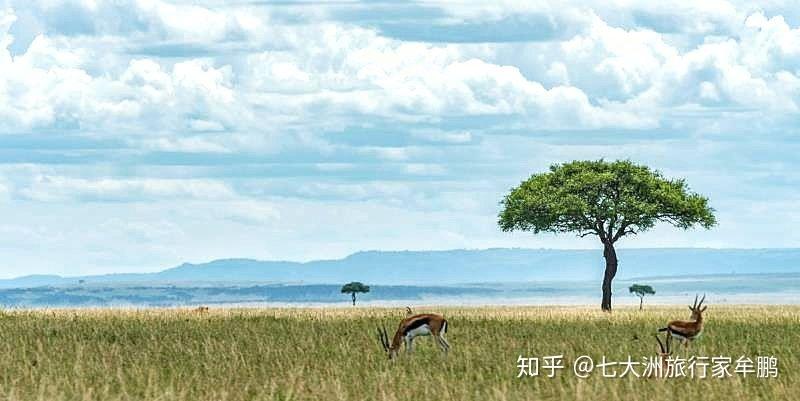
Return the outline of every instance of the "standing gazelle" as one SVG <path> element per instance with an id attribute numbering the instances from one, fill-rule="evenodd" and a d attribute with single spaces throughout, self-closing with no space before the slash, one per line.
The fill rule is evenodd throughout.
<path id="1" fill-rule="evenodd" d="M 444 336 L 447 330 L 448 323 L 442 315 L 436 314 L 416 314 L 405 318 L 401 321 L 390 344 L 385 327 L 378 328 L 378 336 L 384 350 L 388 353 L 389 359 L 396 357 L 402 342 L 404 342 L 406 351 L 410 353 L 413 352 L 413 341 L 416 337 L 432 335 L 446 355 L 450 347 Z"/>
<path id="2" fill-rule="evenodd" d="M 697 295 L 692 306 L 688 307 L 692 312 L 691 321 L 679 320 L 670 321 L 666 327 L 659 329 L 659 332 L 667 331 L 671 336 L 679 340 L 684 346 L 688 346 L 688 343 L 697 338 L 702 334 L 703 326 L 703 318 L 702 314 L 707 308 L 707 306 L 701 307 L 705 299 L 705 294 L 698 304 Z"/>

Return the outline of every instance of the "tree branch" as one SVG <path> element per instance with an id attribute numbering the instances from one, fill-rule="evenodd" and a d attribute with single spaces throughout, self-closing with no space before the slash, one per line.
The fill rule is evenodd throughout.
<path id="1" fill-rule="evenodd" d="M 616 242 L 618 239 L 627 234 L 632 234 L 637 235 L 636 231 L 630 228 L 629 228 L 632 224 L 633 223 L 629 222 L 623 220 L 623 222 L 615 234 L 612 238 L 612 242 Z"/>

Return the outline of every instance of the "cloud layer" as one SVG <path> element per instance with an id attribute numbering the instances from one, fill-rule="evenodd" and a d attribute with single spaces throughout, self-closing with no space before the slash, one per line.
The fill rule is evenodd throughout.
<path id="1" fill-rule="evenodd" d="M 240 256 L 302 260 L 339 256 L 361 249 L 384 249 L 519 246 L 588 247 L 595 243 L 574 238 L 501 234 L 495 229 L 496 204 L 506 189 L 551 163 L 580 158 L 630 158 L 686 179 L 694 189 L 710 196 L 721 222 L 713 233 L 680 233 L 665 228 L 630 242 L 637 246 L 771 247 L 800 245 L 791 228 L 800 216 L 790 205 L 798 200 L 798 124 L 800 112 L 800 15 L 790 3 L 773 2 L 757 7 L 739 1 L 677 1 L 665 6 L 646 2 L 539 2 L 530 6 L 515 2 L 382 3 L 378 2 L 264 3 L 42 0 L 6 2 L 0 14 L 0 209 L 11 217 L 0 225 L 0 240 L 11 255 L 6 275 L 32 271 L 73 274 L 102 271 L 151 270 L 181 262 Z"/>

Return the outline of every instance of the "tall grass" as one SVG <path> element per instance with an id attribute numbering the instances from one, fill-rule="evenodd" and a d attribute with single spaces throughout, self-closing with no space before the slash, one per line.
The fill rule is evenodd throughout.
<path id="1" fill-rule="evenodd" d="M 776 356 L 779 360 L 779 378 L 769 379 L 736 376 L 726 379 L 662 379 L 589 377 L 581 380 L 572 373 L 570 361 L 581 354 L 618 360 L 656 355 L 656 343 L 651 335 L 669 319 L 689 317 L 687 308 L 618 309 L 609 315 L 589 308 L 519 307 L 455 308 L 419 308 L 415 310 L 444 312 L 449 322 L 448 340 L 454 348 L 446 359 L 430 339 L 419 338 L 414 356 L 403 355 L 392 364 L 381 350 L 375 335 L 376 324 L 384 324 L 391 333 L 405 313 L 399 308 L 262 309 L 213 309 L 204 315 L 187 310 L 91 310 L 11 311 L 0 316 L 0 398 L 11 400 L 292 400 L 523 400 L 548 399 L 597 400 L 671 400 L 689 395 L 698 399 L 741 400 L 798 400 L 800 358 L 796 349 L 800 344 L 800 307 L 720 307 L 712 305 L 708 310 L 705 334 L 687 350 L 678 350 L 678 355 L 731 356 Z M 567 366 L 555 378 L 539 377 L 517 378 L 517 358 L 521 355 L 535 357 L 562 354 Z"/>

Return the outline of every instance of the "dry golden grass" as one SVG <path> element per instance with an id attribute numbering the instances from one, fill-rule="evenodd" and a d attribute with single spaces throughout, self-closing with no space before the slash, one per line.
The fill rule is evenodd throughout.
<path id="1" fill-rule="evenodd" d="M 684 355 L 725 356 L 776 356 L 779 360 L 779 378 L 678 379 L 602 378 L 577 379 L 571 370 L 571 360 L 582 354 L 619 360 L 655 355 L 656 346 L 651 334 L 669 319 L 689 317 L 687 308 L 655 307 L 642 312 L 622 307 L 607 315 L 593 308 L 557 307 L 414 308 L 416 312 L 431 311 L 444 312 L 449 322 L 448 339 L 454 349 L 445 360 L 429 338 L 418 339 L 416 354 L 391 363 L 381 351 L 374 333 L 376 324 L 383 323 L 391 331 L 405 312 L 403 308 L 235 309 L 212 308 L 205 314 L 190 309 L 10 311 L 0 315 L 0 398 L 11 400 L 384 400 L 432 399 L 443 400 L 523 400 L 548 399 L 597 400 L 673 400 L 689 396 L 704 400 L 796 400 L 800 391 L 798 346 L 800 342 L 800 307 L 752 306 L 721 307 L 712 305 L 708 311 L 705 335 Z M 562 354 L 568 367 L 555 378 L 543 377 L 517 378 L 517 356 L 542 356 Z"/>

